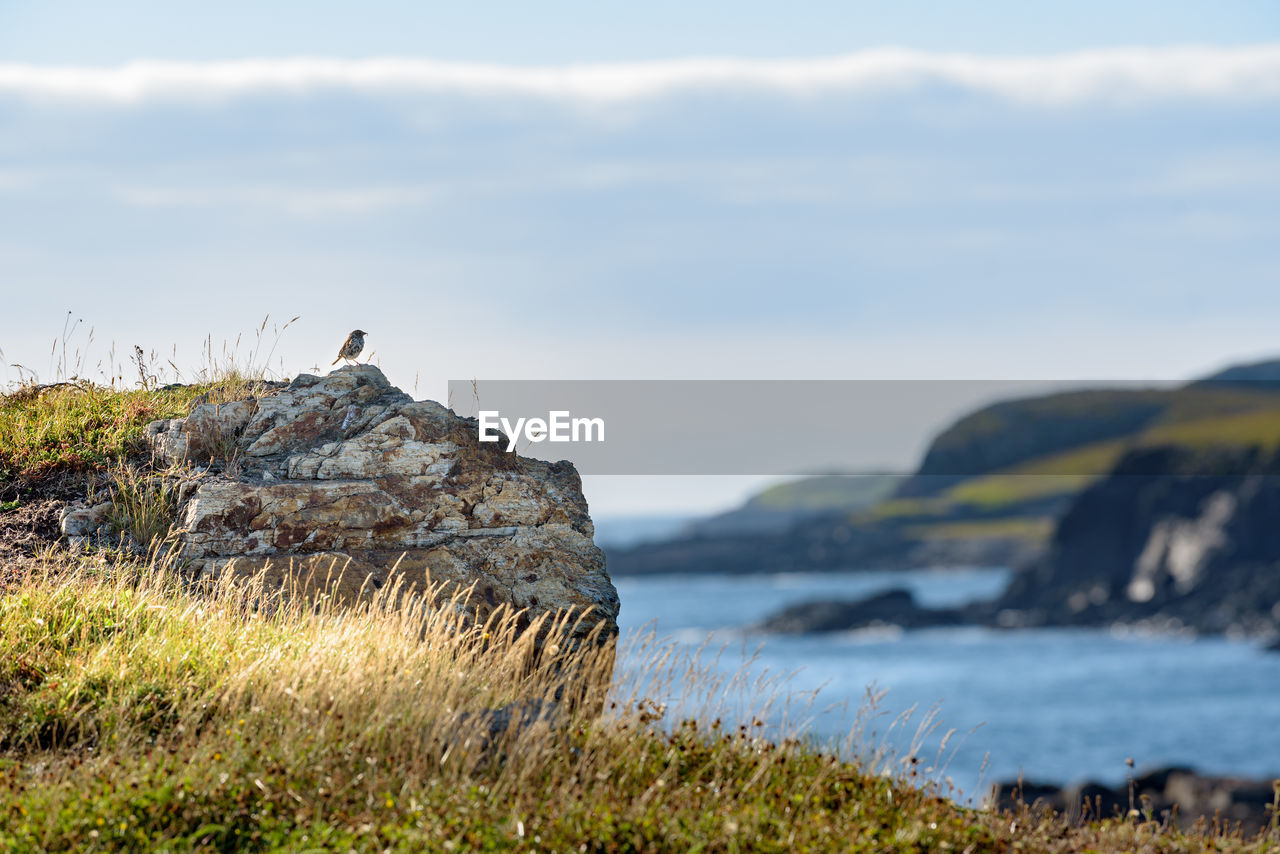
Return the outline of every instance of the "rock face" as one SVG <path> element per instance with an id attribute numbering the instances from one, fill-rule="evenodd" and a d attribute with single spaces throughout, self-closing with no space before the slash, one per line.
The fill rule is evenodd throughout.
<path id="1" fill-rule="evenodd" d="M 242 576 L 263 571 L 271 584 L 330 577 L 337 596 L 357 597 L 396 581 L 411 590 L 430 581 L 475 587 L 467 608 L 480 620 L 503 603 L 535 615 L 566 610 L 582 616 L 575 634 L 585 635 L 600 623 L 605 636 L 615 635 L 619 602 L 597 547 L 577 471 L 567 462 L 551 464 L 502 451 L 500 445 L 478 442 L 476 424 L 431 401 L 416 402 L 391 384 L 375 366 L 359 365 L 339 369 L 324 377 L 300 375 L 285 387 L 259 399 L 196 406 L 188 418 L 151 424 L 147 433 L 156 457 L 169 461 L 217 462 L 223 473 L 202 475 L 182 488 L 178 516 L 180 555 L 202 579 L 230 570 Z"/>
<path id="2" fill-rule="evenodd" d="M 1178 447 L 1155 447 L 1129 451 L 1111 474 L 1082 491 L 1059 523 L 1047 552 L 1013 577 L 1007 589 L 995 600 L 974 603 L 955 610 L 928 610 L 901 599 L 875 597 L 861 602 L 816 601 L 793 605 L 757 625 L 760 630 L 782 632 L 821 632 L 856 628 L 880 622 L 909 628 L 964 623 L 997 627 L 1138 625 L 1160 630 L 1248 637 L 1274 643 L 1280 634 L 1280 456 L 1253 449 L 1194 450 Z"/>
<path id="3" fill-rule="evenodd" d="M 1181 447 L 1134 450 L 1121 459 L 1113 473 L 1084 491 L 1061 521 L 1045 557 L 1017 576 L 993 607 L 1002 625 L 1104 625 L 1116 622 L 1148 622 L 1154 626 L 1267 638 L 1280 635 L 1280 456 L 1249 449 L 1192 451 Z"/>

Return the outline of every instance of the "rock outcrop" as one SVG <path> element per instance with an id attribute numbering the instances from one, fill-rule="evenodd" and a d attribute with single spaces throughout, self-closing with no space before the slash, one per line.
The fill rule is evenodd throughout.
<path id="1" fill-rule="evenodd" d="M 600 624 L 605 637 L 615 635 L 619 602 L 597 546 L 578 474 L 570 463 L 548 463 L 505 452 L 499 444 L 479 443 L 475 423 L 432 401 L 416 402 L 391 384 L 375 366 L 361 365 L 338 369 L 326 376 L 300 375 L 285 387 L 257 399 L 195 406 L 188 418 L 152 423 L 147 434 L 156 457 L 169 462 L 214 463 L 180 488 L 177 525 L 178 552 L 199 579 L 264 572 L 269 584 L 328 584 L 337 596 L 355 598 L 394 582 L 410 591 L 430 581 L 474 588 L 467 608 L 480 620 L 501 604 L 524 610 L 529 617 L 566 610 L 581 616 L 576 633 L 582 637 Z"/>
<path id="2" fill-rule="evenodd" d="M 1058 525 L 1046 552 L 1014 575 L 1007 589 L 994 600 L 972 603 L 959 609 L 929 610 L 899 598 L 840 601 L 820 600 L 792 605 L 756 625 L 757 629 L 790 633 L 836 631 L 882 623 L 911 628 L 962 623 L 1002 628 L 1132 625 L 1156 630 L 1247 637 L 1274 644 L 1280 635 L 1280 454 L 1252 448 L 1216 448 L 1150 447 L 1127 452 L 1111 474 L 1082 491 Z"/>
<path id="3" fill-rule="evenodd" d="M 801 603 L 785 608 L 753 626 L 754 631 L 783 634 L 800 634 L 823 633 L 892 626 L 908 629 L 927 628 L 960 624 L 963 613 L 957 609 L 931 609 L 918 606 L 910 589 L 895 589 L 854 601 L 820 600 Z"/>
<path id="4" fill-rule="evenodd" d="M 1085 490 L 1060 522 L 1045 557 L 1015 577 L 1007 591 L 992 605 L 994 618 L 1004 625 L 1101 625 L 1144 622 L 1154 627 L 1267 638 L 1280 637 L 1280 455 L 1252 448 L 1191 450 L 1174 446 L 1132 450 L 1117 465 L 1112 474 Z"/>
<path id="5" fill-rule="evenodd" d="M 1111 788 L 1093 781 L 1065 786 L 1031 782 L 1007 781 L 996 784 L 990 793 L 989 803 L 997 809 L 1017 809 L 1021 804 L 1049 806 L 1073 819 L 1124 816 L 1132 810 L 1159 821 L 1168 816 L 1178 827 L 1190 828 L 1199 820 L 1220 820 L 1228 828 L 1236 826 L 1250 836 L 1269 824 L 1277 781 L 1202 774 L 1186 767 L 1169 767 L 1143 773 L 1131 781 Z"/>

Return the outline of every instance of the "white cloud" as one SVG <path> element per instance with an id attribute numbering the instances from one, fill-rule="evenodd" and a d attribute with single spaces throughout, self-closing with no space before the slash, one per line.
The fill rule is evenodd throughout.
<path id="1" fill-rule="evenodd" d="M 272 208 L 299 216 L 350 215 L 367 214 L 389 209 L 418 205 L 431 200 L 435 194 L 431 189 L 420 187 L 369 187 L 338 189 L 321 189 L 279 186 L 257 186 L 206 188 L 176 188 L 127 185 L 114 187 L 114 194 L 122 201 L 132 206 L 153 208 L 235 206 L 247 205 Z"/>
<path id="2" fill-rule="evenodd" d="M 0 64 L 0 92 L 39 99 L 74 99 L 123 104 L 161 100 L 221 99 L 260 93 L 293 94 L 342 90 L 375 93 L 431 93 L 521 96 L 594 103 L 618 102 L 685 92 L 733 90 L 772 92 L 800 96 L 832 92 L 857 93 L 908 91 L 932 85 L 953 86 L 1018 102 L 1048 105 L 1150 98 L 1272 98 L 1280 96 L 1280 44 L 1234 47 L 1116 48 L 1047 56 L 997 57 L 882 49 L 829 58 L 794 60 L 698 59 L 543 67 L 522 67 L 400 58 L 353 60 L 302 58 L 191 63 L 139 61 L 108 68 Z"/>

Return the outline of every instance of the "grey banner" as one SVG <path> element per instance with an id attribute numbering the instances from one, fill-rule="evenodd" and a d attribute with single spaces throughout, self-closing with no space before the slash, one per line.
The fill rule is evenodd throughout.
<path id="1" fill-rule="evenodd" d="M 548 460 L 570 459 L 583 474 L 782 475 L 916 471 L 923 460 L 927 473 L 956 477 L 999 470 L 1018 475 L 1018 461 L 1035 458 L 1041 462 L 1033 474 L 1096 475 L 1112 469 L 1120 445 L 1140 435 L 1153 437 L 1151 445 L 1180 429 L 1204 445 L 1220 422 L 1226 429 L 1243 415 L 1265 423 L 1271 410 L 1276 438 L 1280 440 L 1280 396 L 1274 383 L 1205 388 L 1202 393 L 1167 384 L 1075 381 L 600 381 L 452 380 L 448 404 L 461 415 L 485 419 L 491 438 L 502 432 L 504 451 L 513 439 L 517 453 Z M 937 437 L 963 417 L 963 421 L 925 456 Z M 1056 446 L 1090 451 L 1052 454 Z"/>

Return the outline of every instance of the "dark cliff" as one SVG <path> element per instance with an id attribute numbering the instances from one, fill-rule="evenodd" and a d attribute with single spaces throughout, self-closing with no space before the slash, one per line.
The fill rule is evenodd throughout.
<path id="1" fill-rule="evenodd" d="M 1006 623 L 1087 625 L 1154 620 L 1206 632 L 1235 632 L 1265 636 L 1280 632 L 1280 454 L 1254 447 L 1192 449 L 1183 447 L 1157 447 L 1129 451 L 1110 475 L 1083 491 L 1060 522 L 1046 554 L 1017 577 L 995 605 Z"/>

